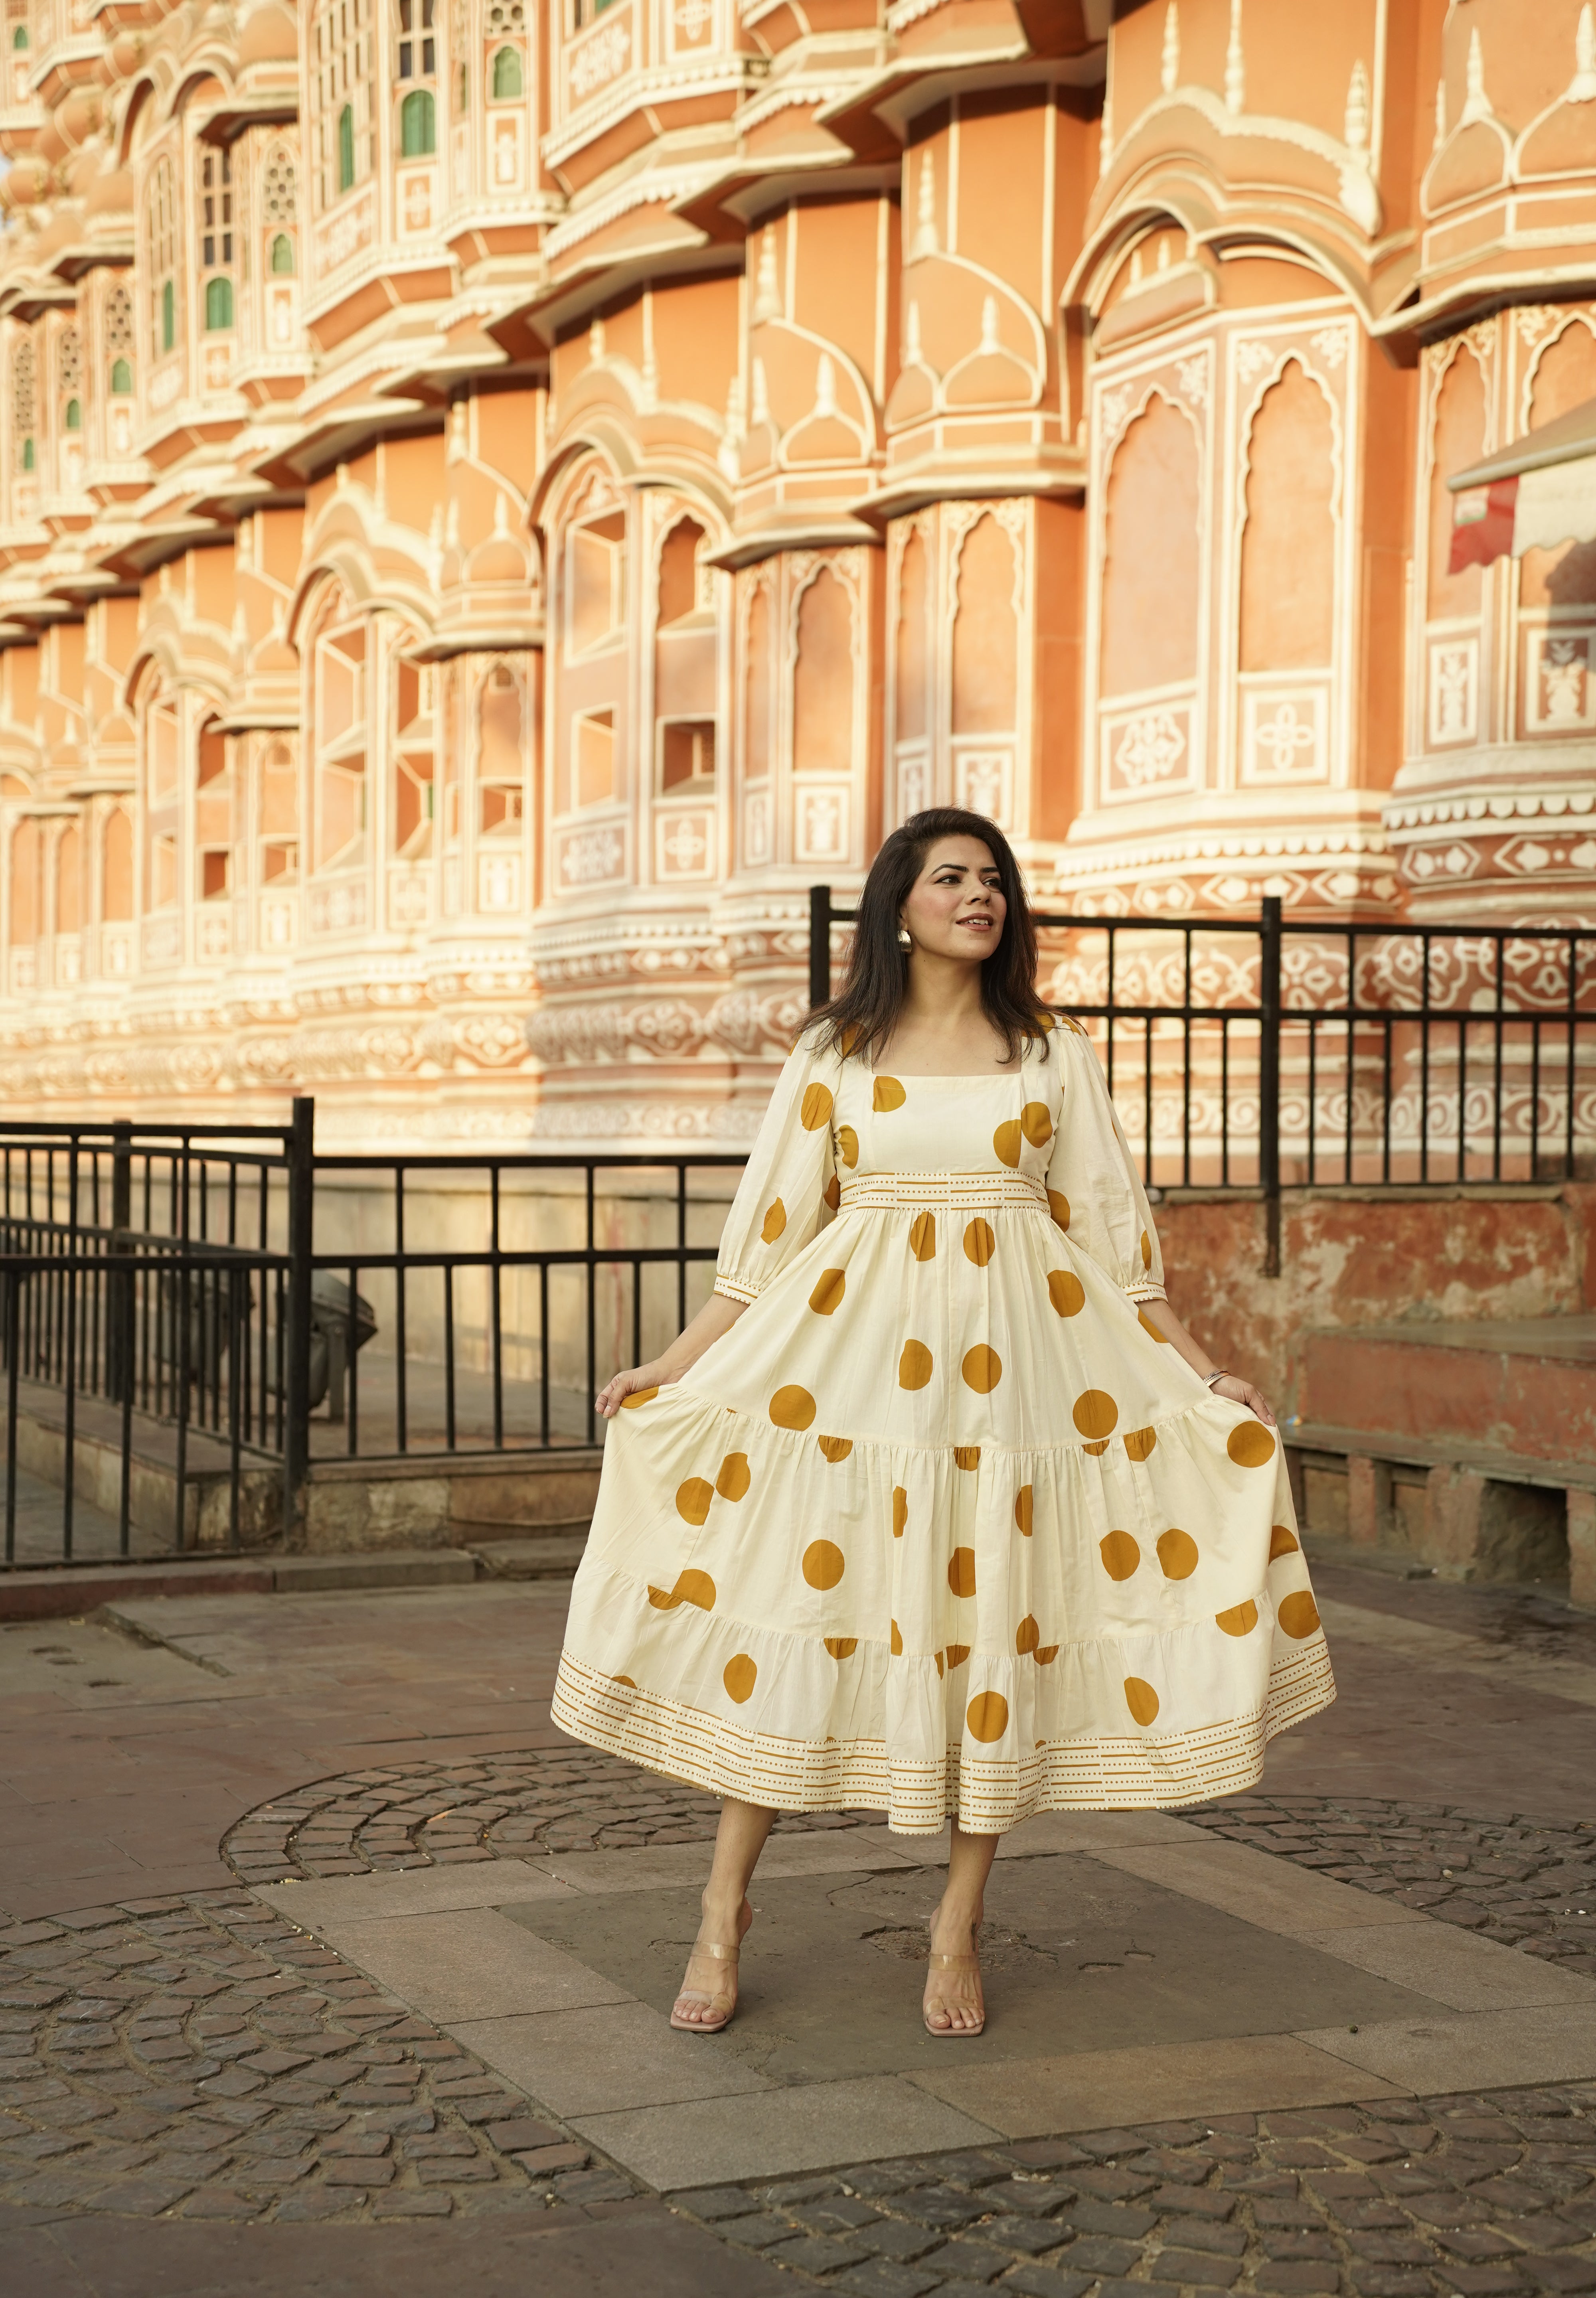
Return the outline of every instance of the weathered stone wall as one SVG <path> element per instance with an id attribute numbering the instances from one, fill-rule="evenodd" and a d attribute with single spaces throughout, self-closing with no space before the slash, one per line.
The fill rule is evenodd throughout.
<path id="1" fill-rule="evenodd" d="M 1157 1213 L 1170 1295 L 1178 1312 L 1217 1360 L 1260 1383 L 1283 1415 L 1297 1409 L 1304 1335 L 1310 1330 L 1401 1322 L 1569 1315 L 1596 1306 L 1596 1186 L 1572 1184 L 1534 1187 L 1383 1194 L 1360 1189 L 1292 1192 L 1282 1203 L 1280 1276 L 1265 1276 L 1265 1209 L 1261 1200 L 1170 1191 Z"/>

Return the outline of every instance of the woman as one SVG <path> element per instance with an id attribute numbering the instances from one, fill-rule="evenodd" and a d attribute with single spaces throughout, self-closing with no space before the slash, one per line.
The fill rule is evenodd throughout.
<path id="1" fill-rule="evenodd" d="M 707 2034 L 732 2018 L 749 1880 L 777 1811 L 880 1806 L 900 1832 L 937 1833 L 953 1817 L 947 1885 L 931 1927 L 923 2020 L 935 2036 L 973 2036 L 985 2021 L 974 1935 L 998 1835 L 1033 1811 L 1192 1804 L 1255 1781 L 1268 1738 L 1335 1696 L 1269 1405 L 1247 1381 L 1215 1366 L 1167 1304 L 1149 1208 L 1087 1037 L 1039 1005 L 1035 933 L 1014 857 L 997 828 L 977 814 L 938 808 L 889 836 L 868 876 L 845 988 L 806 1029 L 780 1079 L 724 1228 L 714 1296 L 667 1352 L 607 1385 L 598 1409 L 613 1420 L 592 1532 L 575 1585 L 552 1715 L 575 1738 L 724 1797 L 702 1924 L 671 2023 Z"/>

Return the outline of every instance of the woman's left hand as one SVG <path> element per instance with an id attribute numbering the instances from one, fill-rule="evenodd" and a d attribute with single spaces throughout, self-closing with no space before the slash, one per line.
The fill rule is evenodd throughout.
<path id="1" fill-rule="evenodd" d="M 1228 1376 L 1213 1384 L 1212 1393 L 1246 1405 L 1261 1422 L 1272 1428 L 1278 1425 L 1269 1401 L 1256 1387 L 1235 1376 Z"/>

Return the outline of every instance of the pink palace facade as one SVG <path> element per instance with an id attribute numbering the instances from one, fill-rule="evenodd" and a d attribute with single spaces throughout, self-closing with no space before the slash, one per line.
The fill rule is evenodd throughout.
<path id="1" fill-rule="evenodd" d="M 4 0 L 0 314 L 0 1085 L 11 1114 L 280 1117 L 294 1093 L 315 1093 L 324 1144 L 738 1145 L 802 1008 L 807 885 L 856 887 L 883 831 L 930 800 L 964 802 L 998 818 L 1050 899 L 1132 917 L 1252 909 L 1271 891 L 1295 914 L 1518 922 L 1590 917 L 1596 864 L 1596 545 L 1564 545 L 1449 574 L 1452 475 L 1596 394 L 1596 21 L 1572 0 Z"/>

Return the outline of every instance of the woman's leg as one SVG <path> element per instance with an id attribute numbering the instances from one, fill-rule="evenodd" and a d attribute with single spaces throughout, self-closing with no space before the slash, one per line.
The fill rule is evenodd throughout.
<path id="1" fill-rule="evenodd" d="M 934 1955 L 971 1955 L 974 1949 L 974 1932 L 982 1917 L 984 1891 L 999 1839 L 995 1835 L 973 1835 L 962 1831 L 955 1820 L 952 1827 L 947 1884 L 931 1924 L 930 1952 Z M 942 2032 L 980 2028 L 984 2019 L 984 2003 L 979 1969 L 930 1971 L 925 1992 L 924 2011 L 928 2023 Z"/>
<path id="2" fill-rule="evenodd" d="M 710 1876 L 701 1897 L 702 1919 L 698 1937 L 702 1945 L 738 1947 L 752 1918 L 745 1905 L 747 1889 L 776 1814 L 771 1809 L 725 1798 L 722 1804 Z M 727 2013 L 726 1996 L 734 2005 L 737 1993 L 736 1964 L 696 1951 L 691 1955 L 673 2015 L 686 2023 L 720 2025 Z"/>

